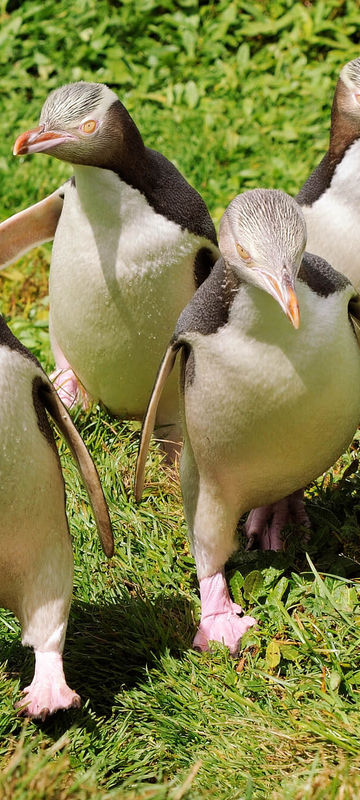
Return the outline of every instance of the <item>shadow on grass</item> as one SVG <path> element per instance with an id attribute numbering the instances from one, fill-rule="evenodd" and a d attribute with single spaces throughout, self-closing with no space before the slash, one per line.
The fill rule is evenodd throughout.
<path id="1" fill-rule="evenodd" d="M 124 601 L 99 605 L 84 603 L 74 599 L 71 610 L 64 657 L 65 671 L 69 685 L 81 694 L 83 706 L 81 710 L 59 713 L 41 725 L 50 737 L 58 737 L 72 726 L 85 727 L 90 734 L 104 720 L 112 716 L 116 696 L 149 680 L 147 673 L 167 649 L 177 658 L 190 648 L 195 626 L 192 613 L 192 604 L 179 594 L 173 596 L 162 594 L 155 600 L 128 595 Z M 350 480 L 322 491 L 317 490 L 307 498 L 307 510 L 311 520 L 311 529 L 308 542 L 305 537 L 306 531 L 288 530 L 285 535 L 287 549 L 282 553 L 238 550 L 229 562 L 227 571 L 229 576 L 238 569 L 245 578 L 247 572 L 273 567 L 287 574 L 294 572 L 309 572 L 309 566 L 304 552 L 308 551 L 317 570 L 342 577 L 360 577 L 359 505 L 360 479 L 352 476 Z M 22 647 L 19 640 L 12 638 L 2 644 L 2 654 L 8 663 L 7 670 L 14 677 L 19 677 L 21 687 L 26 686 L 32 678 L 33 658 L 31 651 Z"/>
<path id="2" fill-rule="evenodd" d="M 99 721 L 94 717 L 110 718 L 116 695 L 140 684 L 146 679 L 147 672 L 167 649 L 178 657 L 191 646 L 194 629 L 191 604 L 183 597 L 159 597 L 155 602 L 137 597 L 129 597 L 126 602 L 103 606 L 84 603 L 74 599 L 71 609 L 64 653 L 64 666 L 68 684 L 80 694 L 83 708 L 79 711 L 59 712 L 42 723 L 36 723 L 52 737 L 58 737 L 72 726 L 85 726 L 89 730 L 96 728 Z M 22 688 L 32 680 L 34 659 L 31 649 L 23 647 L 18 639 L 2 646 L 2 656 L 7 659 L 7 671 L 14 677 L 19 677 Z"/>

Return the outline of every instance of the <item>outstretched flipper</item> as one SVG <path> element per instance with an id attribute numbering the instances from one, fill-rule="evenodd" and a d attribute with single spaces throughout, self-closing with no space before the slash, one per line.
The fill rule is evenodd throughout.
<path id="1" fill-rule="evenodd" d="M 169 345 L 160 366 L 158 373 L 144 418 L 142 426 L 136 468 L 134 493 L 137 503 L 141 500 L 144 484 L 144 478 L 145 464 L 150 441 L 154 429 L 157 410 L 161 395 L 166 381 L 172 370 L 175 363 L 177 352 L 182 343 L 176 342 Z"/>
<path id="2" fill-rule="evenodd" d="M 90 499 L 102 547 L 106 556 L 110 558 L 114 551 L 114 539 L 108 510 L 96 468 L 88 451 L 81 437 L 75 427 L 67 411 L 50 382 L 44 381 L 39 390 L 40 398 L 60 432 L 64 437 L 77 463 Z"/>
<path id="3" fill-rule="evenodd" d="M 15 214 L 0 224 L 0 267 L 4 268 L 15 261 L 22 255 L 34 247 L 53 239 L 63 207 L 64 184 L 54 192 L 44 199 L 24 210 Z"/>

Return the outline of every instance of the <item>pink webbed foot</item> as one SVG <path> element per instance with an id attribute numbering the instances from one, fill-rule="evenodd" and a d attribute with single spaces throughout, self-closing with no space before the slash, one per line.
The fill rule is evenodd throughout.
<path id="1" fill-rule="evenodd" d="M 201 620 L 193 642 L 193 647 L 201 651 L 208 650 L 210 641 L 217 641 L 226 645 L 233 656 L 237 653 L 242 635 L 251 627 L 256 624 L 256 620 L 250 616 L 238 616 L 243 613 L 241 606 L 231 601 L 223 571 L 200 580 L 201 614 Z"/>
<path id="2" fill-rule="evenodd" d="M 251 549 L 256 541 L 259 549 L 281 551 L 283 547 L 282 531 L 286 525 L 290 524 L 301 525 L 306 527 L 310 527 L 310 522 L 305 510 L 304 495 L 304 491 L 301 489 L 286 497 L 282 500 L 267 506 L 258 507 L 250 512 L 245 526 L 245 530 L 247 538 L 247 550 Z"/>
<path id="3" fill-rule="evenodd" d="M 68 687 L 64 675 L 61 654 L 53 652 L 36 652 L 36 661 L 34 677 L 30 685 L 23 690 L 23 698 L 15 704 L 19 714 L 34 718 L 40 718 L 43 722 L 47 716 L 53 714 L 59 710 L 66 710 L 72 708 L 79 708 L 81 704 L 80 696 Z"/>
<path id="4" fill-rule="evenodd" d="M 50 378 L 61 400 L 66 407 L 70 409 L 79 403 L 85 411 L 90 407 L 90 399 L 85 390 L 80 383 L 71 368 L 57 369 L 51 373 Z"/>

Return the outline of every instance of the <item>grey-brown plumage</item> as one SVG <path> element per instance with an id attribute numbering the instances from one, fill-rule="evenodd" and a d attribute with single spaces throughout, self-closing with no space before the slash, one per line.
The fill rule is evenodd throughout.
<path id="1" fill-rule="evenodd" d="M 308 246 L 309 251 L 327 260 L 334 268 L 347 275 L 356 289 L 360 289 L 360 194 L 358 178 L 360 167 L 360 57 L 345 65 L 341 71 L 335 90 L 331 114 L 331 123 L 329 147 L 322 160 L 303 186 L 297 196 L 298 202 L 302 205 L 308 230 Z"/>
<path id="2" fill-rule="evenodd" d="M 44 105 L 38 127 L 19 136 L 14 147 L 14 154 L 48 153 L 74 165 L 74 177 L 47 200 L 7 221 L 0 228 L 0 257 L 14 257 L 16 252 L 14 230 L 20 230 L 18 249 L 24 251 L 23 241 L 26 224 L 34 229 L 34 240 L 38 243 L 44 231 L 46 238 L 54 237 L 49 287 L 50 303 L 50 333 L 56 368 L 53 378 L 61 398 L 68 407 L 87 396 L 103 403 L 111 413 L 127 418 L 142 418 L 156 367 L 180 312 L 209 273 L 218 255 L 216 232 L 203 200 L 178 171 L 161 153 L 146 147 L 134 122 L 113 91 L 101 84 L 80 82 L 61 87 L 50 94 Z M 158 423 L 170 439 L 177 437 L 178 409 L 176 382 L 173 378 L 168 385 L 158 410 Z M 44 224 L 43 215 L 51 217 L 51 224 Z"/>
<path id="3" fill-rule="evenodd" d="M 360 57 L 343 66 L 336 87 L 332 105 L 330 139 L 328 149 L 320 163 L 304 184 L 297 196 L 297 201 L 301 204 L 307 225 L 307 248 L 313 254 L 328 261 L 331 266 L 348 277 L 356 289 L 360 291 L 360 191 L 358 178 L 360 171 Z M 291 522 L 310 526 L 303 502 L 303 493 L 299 493 L 294 497 L 286 498 L 278 504 L 255 510 L 250 514 L 246 527 L 250 542 L 255 542 L 266 548 L 270 541 L 278 547 L 282 546 L 281 530 Z M 314 280 L 318 282 L 316 264 L 313 255 Z M 319 270 L 319 280 L 324 283 L 323 270 Z"/>
<path id="4" fill-rule="evenodd" d="M 358 297 L 351 284 L 323 261 L 305 252 L 306 232 L 304 219 L 298 203 L 282 192 L 271 190 L 254 190 L 238 196 L 227 209 L 221 223 L 219 236 L 221 259 L 180 316 L 161 367 L 144 424 L 137 472 L 136 495 L 139 500 L 143 479 L 144 455 L 155 414 L 155 405 L 178 350 L 182 350 L 181 406 L 184 431 L 184 448 L 181 463 L 181 479 L 185 511 L 200 584 L 203 617 L 194 644 L 204 650 L 212 638 L 224 642 L 235 652 L 241 634 L 253 621 L 237 617 L 224 584 L 224 564 L 234 548 L 236 524 L 243 513 L 253 507 L 275 502 L 281 495 L 294 492 L 329 467 L 350 441 L 360 416 L 360 352 L 349 313 L 357 314 Z"/>

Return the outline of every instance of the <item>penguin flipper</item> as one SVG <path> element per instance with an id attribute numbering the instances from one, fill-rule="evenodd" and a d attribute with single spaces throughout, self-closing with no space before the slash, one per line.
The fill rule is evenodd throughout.
<path id="1" fill-rule="evenodd" d="M 54 192 L 39 202 L 15 214 L 0 224 L 0 267 L 4 268 L 16 260 L 30 249 L 54 238 L 56 229 L 63 205 L 63 192 L 64 184 Z"/>
<path id="2" fill-rule="evenodd" d="M 173 368 L 179 348 L 179 343 L 171 343 L 168 347 L 161 363 L 142 424 L 136 468 L 134 492 L 137 503 L 141 500 L 144 484 L 144 478 L 145 464 L 151 438 L 154 428 L 157 410 L 160 399 L 165 383 Z"/>
<path id="3" fill-rule="evenodd" d="M 50 382 L 44 381 L 39 391 L 41 400 L 54 422 L 59 431 L 64 437 L 75 459 L 87 490 L 94 515 L 102 547 L 106 556 L 110 558 L 114 552 L 114 539 L 108 509 L 95 465 L 80 435 L 74 425 L 71 418 Z"/>
<path id="4" fill-rule="evenodd" d="M 349 306 L 349 312 L 350 320 L 353 326 L 359 347 L 360 347 L 360 296 L 356 295 L 350 299 Z"/>

